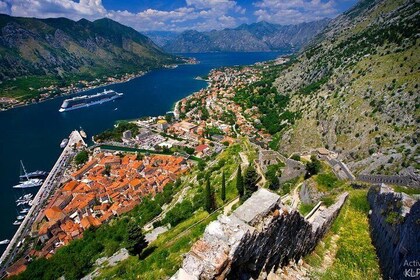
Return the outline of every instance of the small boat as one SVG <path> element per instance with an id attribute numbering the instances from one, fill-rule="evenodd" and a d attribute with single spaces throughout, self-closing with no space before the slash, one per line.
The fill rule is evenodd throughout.
<path id="1" fill-rule="evenodd" d="M 118 110 L 118 108 L 115 108 L 114 111 Z"/>
<path id="2" fill-rule="evenodd" d="M 25 214 L 29 212 L 30 208 L 25 208 L 21 210 L 20 213 L 21 214 Z"/>
<path id="3" fill-rule="evenodd" d="M 20 182 L 22 182 L 31 179 L 44 179 L 47 177 L 48 173 L 48 172 L 38 170 L 33 172 L 27 172 L 23 164 L 22 160 L 20 161 L 21 165 L 21 173 L 19 177 Z M 23 175 L 22 173 L 23 170 Z"/>
<path id="4" fill-rule="evenodd" d="M 17 220 L 15 221 L 14 221 L 13 225 L 20 225 L 21 223 L 22 222 Z"/>
<path id="5" fill-rule="evenodd" d="M 84 128 L 80 127 L 80 134 L 83 138 L 87 138 L 87 134 L 86 133 L 83 129 Z"/>
<path id="6" fill-rule="evenodd" d="M 6 239 L 1 241 L 0 240 L 0 245 L 5 245 L 10 243 L 10 240 Z"/>
<path id="7" fill-rule="evenodd" d="M 19 176 L 20 181 L 23 181 L 29 178 L 30 179 L 38 178 L 39 179 L 44 179 L 48 176 L 48 172 L 44 171 L 37 170 L 37 171 L 32 172 L 22 175 Z"/>
<path id="8" fill-rule="evenodd" d="M 20 184 L 13 186 L 13 188 L 27 188 L 41 186 L 43 182 L 43 180 L 39 178 L 36 178 L 42 175 L 43 176 L 48 173 L 42 171 L 38 171 L 30 173 L 27 173 L 22 161 L 23 160 L 20 161 L 21 165 L 21 172 L 23 169 L 23 174 L 22 176 L 22 171 L 19 177 L 20 181 Z M 32 198 L 32 194 L 25 194 L 24 196 L 19 198 L 19 200 L 30 199 L 31 196 Z"/>
<path id="9" fill-rule="evenodd" d="M 28 204 L 32 201 L 30 200 L 24 200 L 26 201 L 21 201 L 17 203 L 17 206 L 26 205 L 24 204 Z"/>
<path id="10" fill-rule="evenodd" d="M 60 148 L 65 148 L 67 145 L 69 140 L 66 138 L 64 138 L 60 144 Z"/>
<path id="11" fill-rule="evenodd" d="M 38 179 L 28 179 L 30 180 L 21 183 L 17 185 L 13 186 L 13 188 L 21 189 L 26 188 L 38 187 L 42 185 L 43 181 L 44 180 Z"/>
<path id="12" fill-rule="evenodd" d="M 22 220 L 26 217 L 23 215 L 19 215 L 18 217 L 17 215 L 17 220 Z"/>
<path id="13" fill-rule="evenodd" d="M 32 206 L 33 204 L 33 200 L 29 200 L 28 203 L 29 206 Z"/>
<path id="14" fill-rule="evenodd" d="M 18 200 L 15 202 L 19 205 L 17 206 L 22 205 L 28 203 L 30 199 L 24 199 L 20 200 Z"/>
<path id="15" fill-rule="evenodd" d="M 30 194 L 26 194 L 20 197 L 16 200 L 17 203 L 20 202 L 26 201 L 32 199 L 33 195 L 34 194 L 28 193 Z"/>

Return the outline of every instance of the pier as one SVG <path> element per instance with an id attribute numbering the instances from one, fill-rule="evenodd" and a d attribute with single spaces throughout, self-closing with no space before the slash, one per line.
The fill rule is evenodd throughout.
<path id="1" fill-rule="evenodd" d="M 13 262 L 18 252 L 19 247 L 17 245 L 29 235 L 32 225 L 35 220 L 36 216 L 41 210 L 44 205 L 44 203 L 47 199 L 59 185 L 64 171 L 70 159 L 74 156 L 77 151 L 74 147 L 75 144 L 80 143 L 86 145 L 79 132 L 76 130 L 71 132 L 68 143 L 64 149 L 37 193 L 33 200 L 32 206 L 5 250 L 0 259 L 0 278 L 4 278 L 7 269 Z"/>

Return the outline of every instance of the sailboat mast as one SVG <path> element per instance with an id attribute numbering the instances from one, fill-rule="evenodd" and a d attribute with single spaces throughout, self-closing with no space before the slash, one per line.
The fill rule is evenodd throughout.
<path id="1" fill-rule="evenodd" d="M 20 160 L 24 173 L 28 181 L 29 181 L 29 178 L 25 168 L 23 164 L 22 160 Z"/>

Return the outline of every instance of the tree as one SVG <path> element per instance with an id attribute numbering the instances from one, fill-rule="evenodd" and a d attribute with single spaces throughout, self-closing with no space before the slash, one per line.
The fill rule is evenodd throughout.
<path id="1" fill-rule="evenodd" d="M 190 147 L 185 147 L 184 149 L 186 153 L 188 153 L 190 155 L 194 154 L 195 150 L 194 148 Z"/>
<path id="2" fill-rule="evenodd" d="M 226 186 L 225 177 L 225 173 L 223 170 L 222 176 L 222 180 L 221 193 L 221 197 L 222 201 L 225 201 L 226 199 Z"/>
<path id="3" fill-rule="evenodd" d="M 291 157 L 291 159 L 298 161 L 300 161 L 301 158 L 299 154 L 293 154 Z"/>
<path id="4" fill-rule="evenodd" d="M 80 151 L 75 157 L 74 160 L 77 165 L 83 164 L 87 162 L 89 158 L 89 155 L 87 151 L 85 150 Z"/>
<path id="5" fill-rule="evenodd" d="M 281 176 L 281 173 L 277 165 L 271 165 L 267 167 L 266 177 L 269 184 L 269 189 L 273 190 L 277 190 L 280 186 L 279 176 Z"/>
<path id="6" fill-rule="evenodd" d="M 321 169 L 321 164 L 319 160 L 318 160 L 316 156 L 312 155 L 311 158 L 311 162 L 307 163 L 306 167 L 306 171 L 305 178 L 308 178 L 319 173 Z"/>
<path id="7" fill-rule="evenodd" d="M 110 176 L 111 168 L 112 167 L 108 164 L 106 164 L 105 167 L 104 171 L 102 172 L 104 176 L 105 175 Z"/>
<path id="8" fill-rule="evenodd" d="M 258 190 L 258 186 L 256 184 L 259 177 L 259 176 L 254 168 L 250 165 L 247 169 L 244 178 L 244 200 L 250 197 L 252 194 L 253 193 Z"/>
<path id="9" fill-rule="evenodd" d="M 215 209 L 214 197 L 212 189 L 210 185 L 210 181 L 209 178 L 207 178 L 205 192 L 205 210 L 210 213 Z"/>
<path id="10" fill-rule="evenodd" d="M 144 158 L 144 155 L 138 152 L 137 152 L 136 156 L 136 160 L 140 161 L 141 160 Z"/>
<path id="11" fill-rule="evenodd" d="M 144 248 L 146 248 L 148 244 L 142 231 L 141 227 L 137 224 L 133 222 L 128 225 L 127 238 L 127 248 L 128 252 L 132 255 L 140 255 Z"/>
<path id="12" fill-rule="evenodd" d="M 205 169 L 206 164 L 204 160 L 199 160 L 198 164 L 198 168 L 201 172 L 202 171 Z"/>
<path id="13" fill-rule="evenodd" d="M 241 165 L 238 166 L 238 167 L 236 183 L 236 187 L 239 195 L 241 198 L 244 194 L 244 186 L 242 174 L 241 167 Z"/>

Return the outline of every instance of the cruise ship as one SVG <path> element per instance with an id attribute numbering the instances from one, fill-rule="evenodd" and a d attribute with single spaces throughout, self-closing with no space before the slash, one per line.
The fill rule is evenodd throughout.
<path id="1" fill-rule="evenodd" d="M 119 93 L 112 90 L 103 90 L 105 91 L 92 95 L 88 95 L 80 96 L 69 99 L 64 100 L 59 111 L 60 112 L 64 112 L 94 105 L 103 103 L 114 100 L 123 96 L 123 93 Z"/>

